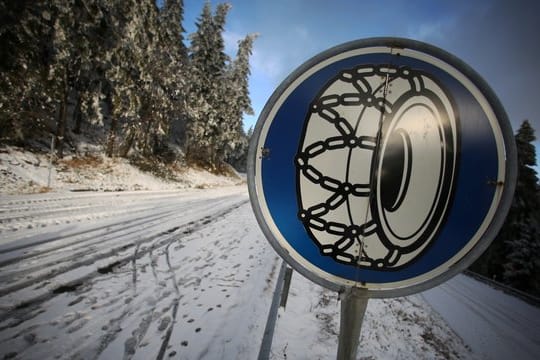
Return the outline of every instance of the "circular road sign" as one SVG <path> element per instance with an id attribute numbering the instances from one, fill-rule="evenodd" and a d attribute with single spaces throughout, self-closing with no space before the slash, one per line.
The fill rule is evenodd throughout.
<path id="1" fill-rule="evenodd" d="M 323 286 L 340 291 L 351 286 L 363 288 L 369 297 L 386 297 L 406 295 L 433 287 L 465 269 L 488 247 L 502 225 L 512 200 L 516 175 L 515 148 L 512 131 L 503 108 L 490 88 L 471 68 L 447 52 L 422 42 L 392 38 L 374 38 L 347 43 L 328 50 L 314 57 L 295 70 L 275 91 L 261 113 L 252 138 L 248 163 L 248 184 L 252 206 L 262 230 L 274 248 L 294 269 Z"/>

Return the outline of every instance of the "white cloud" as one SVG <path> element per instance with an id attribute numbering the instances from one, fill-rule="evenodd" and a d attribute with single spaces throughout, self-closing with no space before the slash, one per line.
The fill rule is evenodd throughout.
<path id="1" fill-rule="evenodd" d="M 251 63 L 253 73 L 258 72 L 262 73 L 268 78 L 272 80 L 279 80 L 283 73 L 284 69 L 283 61 L 283 57 L 278 54 L 272 53 L 266 50 L 254 49 L 252 55 L 250 63 Z"/>
<path id="2" fill-rule="evenodd" d="M 244 38 L 245 36 L 241 34 L 235 32 L 229 31 L 225 31 L 224 33 L 223 31 L 223 36 L 225 48 L 225 52 L 231 56 L 235 56 L 236 53 L 238 48 L 238 42 Z"/>
<path id="3" fill-rule="evenodd" d="M 311 51 L 317 46 L 317 42 L 313 40 L 311 32 L 304 26 L 297 25 L 292 27 L 286 36 L 271 36 L 267 39 L 263 35 L 255 41 L 254 47 L 250 62 L 252 67 L 253 74 L 263 74 L 266 79 L 271 82 L 273 86 L 278 84 L 294 69 L 308 59 L 307 53 L 315 53 L 315 50 Z"/>
<path id="4" fill-rule="evenodd" d="M 271 81 L 280 81 L 284 71 L 285 71 L 283 54 L 279 54 L 271 51 L 271 48 L 263 47 L 255 40 L 254 46 L 250 60 L 251 70 L 253 75 L 263 76 Z M 224 31 L 223 36 L 226 53 L 233 58 L 235 57 L 238 47 L 238 42 L 245 38 L 246 34 L 242 34 L 232 31 Z"/>
<path id="5" fill-rule="evenodd" d="M 444 38 L 446 33 L 451 26 L 449 26 L 451 21 L 447 20 L 443 20 L 445 21 L 440 21 L 420 24 L 414 27 L 410 27 L 408 31 L 408 37 L 418 40 L 428 41 L 439 40 Z"/>
<path id="6" fill-rule="evenodd" d="M 309 39 L 310 36 L 307 28 L 302 26 L 298 26 L 298 25 L 293 28 L 293 32 L 296 34 L 294 35 L 300 38 L 300 39 L 305 40 Z"/>

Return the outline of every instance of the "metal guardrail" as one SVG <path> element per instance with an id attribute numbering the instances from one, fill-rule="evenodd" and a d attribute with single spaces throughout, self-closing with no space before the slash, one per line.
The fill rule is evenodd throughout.
<path id="1" fill-rule="evenodd" d="M 477 280 L 487 284 L 508 294 L 517 297 L 526 302 L 536 307 L 540 307 L 540 298 L 511 287 L 509 286 L 488 278 L 482 275 L 473 272 L 469 270 L 465 270 L 463 273 L 466 275 L 476 279 Z"/>

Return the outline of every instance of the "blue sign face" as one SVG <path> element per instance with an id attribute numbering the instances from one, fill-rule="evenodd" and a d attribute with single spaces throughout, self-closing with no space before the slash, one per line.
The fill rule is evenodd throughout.
<path id="1" fill-rule="evenodd" d="M 322 285 L 336 289 L 346 286 L 359 286 L 375 297 L 402 295 L 434 286 L 472 263 L 491 242 L 503 221 L 512 198 L 515 169 L 510 161 L 514 155 L 512 133 L 503 110 L 485 83 L 467 66 L 448 54 L 426 44 L 402 39 L 372 39 L 349 43 L 322 53 L 299 68 L 276 90 L 261 114 L 252 142 L 248 180 L 253 207 L 263 230 L 273 246 L 296 270 Z"/>

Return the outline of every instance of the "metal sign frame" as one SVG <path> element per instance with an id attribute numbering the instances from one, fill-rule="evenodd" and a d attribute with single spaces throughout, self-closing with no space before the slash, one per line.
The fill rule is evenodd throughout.
<path id="1" fill-rule="evenodd" d="M 297 271 L 309 279 L 332 290 L 343 291 L 350 286 L 363 288 L 367 297 L 380 298 L 403 296 L 426 290 L 443 282 L 464 270 L 485 251 L 500 229 L 511 205 L 516 179 L 517 170 L 516 151 L 512 129 L 502 106 L 494 93 L 483 79 L 466 64 L 454 56 L 438 48 L 422 42 L 399 38 L 370 38 L 346 43 L 327 50 L 307 61 L 288 76 L 271 96 L 260 115 L 251 140 L 248 156 L 248 187 L 252 206 L 258 222 L 263 232 L 278 254 Z M 265 145 L 266 137 L 278 111 L 291 94 L 311 76 L 341 61 L 356 57 L 368 56 L 373 54 L 389 54 L 403 58 L 418 58 L 445 73 L 456 82 L 464 86 L 479 103 L 493 131 L 498 164 L 498 173 L 494 179 L 485 179 L 486 185 L 494 187 L 493 199 L 480 226 L 474 230 L 474 237 L 465 241 L 465 246 L 432 271 L 417 275 L 405 280 L 382 282 L 361 282 L 326 273 L 308 260 L 302 257 L 294 247 L 288 245 L 288 241 L 273 220 L 273 215 L 267 205 L 261 178 L 262 162 L 271 157 L 277 149 L 267 149 Z M 290 120 L 292 121 L 307 122 L 304 118 Z M 380 147 L 380 138 L 375 146 Z"/>

